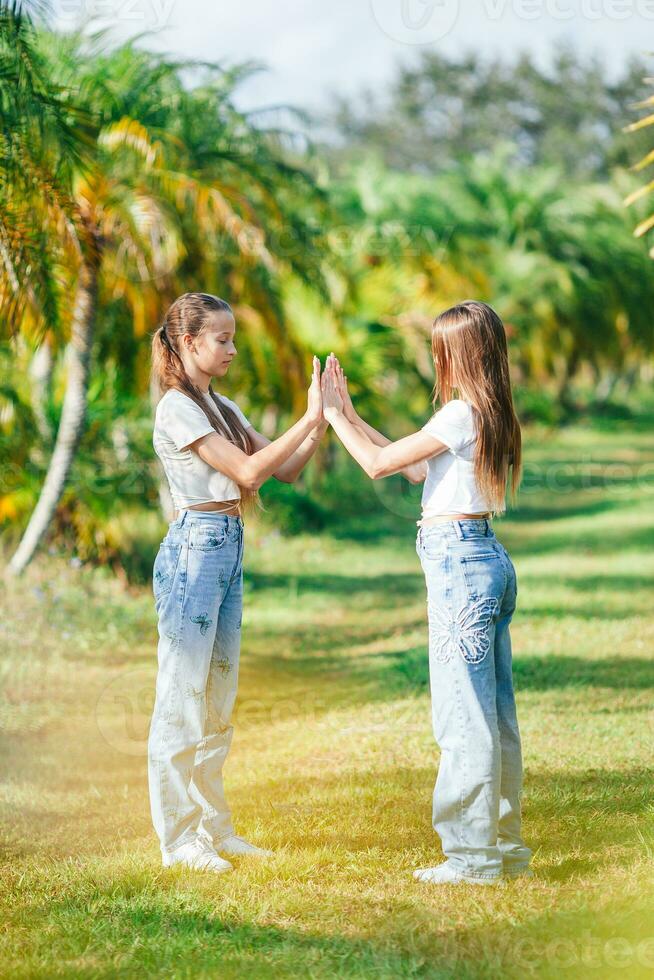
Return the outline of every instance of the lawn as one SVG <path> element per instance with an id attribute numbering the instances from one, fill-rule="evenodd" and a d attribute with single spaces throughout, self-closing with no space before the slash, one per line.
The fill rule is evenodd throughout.
<path id="1" fill-rule="evenodd" d="M 216 877 L 162 868 L 148 810 L 145 748 L 155 673 L 157 631 L 149 587 L 127 587 L 104 569 L 81 568 L 47 552 L 2 594 L 0 719 L 2 727 L 0 975 L 8 977 L 384 977 L 646 977 L 654 972 L 652 721 L 654 678 L 654 453 L 652 417 L 527 432 L 527 476 L 519 507 L 494 525 L 518 570 L 518 606 L 512 627 L 518 707 L 525 757 L 524 829 L 534 854 L 535 879 L 498 888 L 429 888 L 412 880 L 411 869 L 440 860 L 439 844 L 430 824 L 430 799 L 438 758 L 430 728 L 424 583 L 415 550 L 415 529 L 396 484 L 374 488 L 366 515 L 335 521 L 330 531 L 286 539 L 260 523 L 246 530 L 246 593 L 240 690 L 226 784 L 239 832 L 277 851 L 268 862 L 240 861 L 232 874 Z"/>

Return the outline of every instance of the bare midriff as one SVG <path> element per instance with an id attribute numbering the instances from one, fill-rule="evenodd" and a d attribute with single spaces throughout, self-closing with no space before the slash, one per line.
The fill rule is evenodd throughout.
<path id="1" fill-rule="evenodd" d="M 423 526 L 450 521 L 470 519 L 478 520 L 485 519 L 490 519 L 491 515 L 489 511 L 485 513 L 477 514 L 453 514 L 437 515 L 417 521 L 417 523 Z"/>
<path id="2" fill-rule="evenodd" d="M 189 505 L 183 509 L 192 509 L 202 511 L 214 511 L 228 515 L 239 516 L 241 512 L 240 507 L 241 503 L 240 499 L 225 501 L 211 501 L 195 505 Z M 178 516 L 181 511 L 178 511 Z"/>

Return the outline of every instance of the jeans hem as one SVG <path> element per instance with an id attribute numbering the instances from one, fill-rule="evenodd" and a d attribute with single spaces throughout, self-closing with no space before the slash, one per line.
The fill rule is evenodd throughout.
<path id="1" fill-rule="evenodd" d="M 510 869 L 503 870 L 503 875 L 506 877 L 515 877 L 519 876 L 523 873 L 530 868 L 530 862 L 529 862 L 516 866 Z"/>
<path id="2" fill-rule="evenodd" d="M 229 838 L 229 837 L 236 836 L 236 832 L 233 828 L 231 831 L 221 834 L 218 836 L 212 835 L 212 840 L 215 846 L 216 845 Z"/>
<path id="3" fill-rule="evenodd" d="M 501 869 L 493 873 L 489 873 L 477 872 L 461 868 L 451 861 L 447 861 L 448 864 L 459 877 L 469 880 L 481 880 L 485 881 L 490 880 L 497 880 L 501 879 L 502 875 Z"/>
<path id="4" fill-rule="evenodd" d="M 167 856 L 169 857 L 173 855 L 182 847 L 194 841 L 198 835 L 197 833 L 192 833 L 181 839 L 171 847 L 160 846 L 162 856 Z"/>
<path id="5" fill-rule="evenodd" d="M 465 880 L 469 880 L 474 881 L 478 880 L 487 881 L 497 881 L 501 880 L 502 875 L 501 873 L 495 874 L 478 874 L 470 872 L 462 873 L 464 872 L 457 871 L 456 873 Z"/>

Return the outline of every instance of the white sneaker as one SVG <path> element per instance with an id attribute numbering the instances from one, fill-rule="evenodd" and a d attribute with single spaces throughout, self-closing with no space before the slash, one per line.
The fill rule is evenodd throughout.
<path id="1" fill-rule="evenodd" d="M 211 871 L 217 873 L 222 873 L 232 869 L 233 865 L 219 856 L 209 842 L 203 837 L 199 835 L 191 841 L 182 845 L 173 852 L 163 856 L 163 867 L 169 867 L 180 864 L 195 870 Z"/>
<path id="2" fill-rule="evenodd" d="M 496 885 L 502 883 L 502 878 L 471 878 L 464 877 L 449 865 L 448 861 L 434 867 L 418 869 L 413 872 L 413 877 L 421 882 L 431 884 L 453 884 Z"/>
<path id="3" fill-rule="evenodd" d="M 215 849 L 230 856 L 243 856 L 270 857 L 275 853 L 272 850 L 264 849 L 250 843 L 240 836 L 234 834 L 219 841 Z"/>

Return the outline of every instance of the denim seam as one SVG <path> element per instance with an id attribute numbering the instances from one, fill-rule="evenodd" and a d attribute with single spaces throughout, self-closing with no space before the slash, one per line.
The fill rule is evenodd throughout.
<path id="1" fill-rule="evenodd" d="M 463 819 L 465 807 L 465 793 L 468 780 L 468 763 L 466 746 L 468 742 L 464 739 L 462 739 L 461 762 L 462 773 L 461 788 L 459 800 L 459 809 L 457 825 L 460 849 L 464 850 L 463 829 Z M 455 669 L 454 678 L 457 706 L 457 711 L 461 728 L 463 731 L 465 719 L 464 720 L 460 683 Z"/>
<path id="2" fill-rule="evenodd" d="M 501 878 L 501 873 L 491 874 L 487 874 L 470 871 L 460 872 L 462 871 L 457 871 L 460 877 L 470 879 L 495 880 Z"/>
<path id="3" fill-rule="evenodd" d="M 507 560 L 505 555 L 498 548 L 498 554 L 501 560 L 504 574 L 503 599 L 508 585 L 509 577 L 509 569 Z"/>
<path id="4" fill-rule="evenodd" d="M 217 636 L 220 608 L 224 599 L 223 595 L 218 593 L 218 608 L 216 613 L 215 626 L 211 648 L 211 652 L 205 685 L 204 696 L 204 707 L 202 729 L 203 734 L 200 742 L 205 743 L 207 737 L 206 732 L 208 721 L 209 712 L 208 701 L 209 689 L 211 682 L 211 664 Z M 204 769 L 205 761 L 203 760 L 198 768 L 202 780 L 204 780 Z M 202 793 L 203 798 L 206 798 L 204 793 Z M 204 553 L 200 550 L 200 554 Z"/>
<path id="5" fill-rule="evenodd" d="M 155 603 L 165 598 L 172 592 L 175 578 L 181 555 L 182 545 L 180 544 L 171 543 L 165 547 L 173 547 L 178 548 L 178 552 L 174 564 L 173 568 L 170 574 L 170 587 L 168 590 L 155 594 Z M 153 594 L 154 592 L 154 584 L 153 586 Z"/>
<path id="6" fill-rule="evenodd" d="M 180 616 L 174 621 L 179 628 L 179 633 L 176 632 L 174 641 L 175 647 L 175 657 L 174 662 L 172 686 L 176 690 L 178 686 L 177 682 L 179 677 L 180 663 L 179 650 L 181 646 L 181 640 L 183 624 L 183 616 Z M 161 800 L 165 797 L 167 780 L 164 780 L 164 767 L 160 762 L 157 767 L 159 779 L 159 791 Z M 168 710 L 164 717 L 164 740 L 167 734 L 173 709 L 173 703 L 171 699 Z M 188 548 L 186 548 L 185 572 L 187 572 L 188 566 Z M 184 586 L 182 595 L 185 595 L 186 589 L 187 573 L 184 577 Z M 180 560 L 181 562 L 181 552 L 185 547 L 185 542 L 181 541 Z M 182 599 L 182 610 L 183 608 L 183 597 Z"/>
<path id="7" fill-rule="evenodd" d="M 229 583 L 230 585 L 238 578 L 242 565 L 243 552 L 244 536 L 243 528 L 239 526 L 237 553 L 236 564 Z"/>
<path id="8" fill-rule="evenodd" d="M 204 703 L 204 713 L 202 729 L 203 733 L 200 745 L 203 749 L 208 738 L 207 732 L 209 713 L 209 706 L 210 688 L 212 683 L 211 668 L 218 632 L 219 625 L 220 609 L 225 599 L 231 580 L 224 593 L 218 589 L 218 598 L 219 602 L 216 617 L 216 623 L 205 690 Z M 194 769 L 192 778 L 198 789 L 203 800 L 207 800 L 206 783 L 205 778 L 206 774 L 205 770 L 206 760 L 205 759 Z M 202 806 L 203 816 L 210 822 L 211 817 L 207 817 Z M 200 548 L 199 552 L 200 556 L 208 553 Z"/>
<path id="9" fill-rule="evenodd" d="M 463 850 L 463 819 L 465 790 L 468 780 L 468 762 L 466 748 L 466 740 L 464 739 L 462 745 L 462 771 L 463 775 L 458 810 L 458 833 L 460 846 Z M 446 608 L 451 609 L 452 583 L 452 560 L 450 551 L 446 549 L 444 562 L 445 602 Z M 454 681 L 458 718 L 463 731 L 465 727 L 460 683 L 457 670 L 454 669 Z"/>

